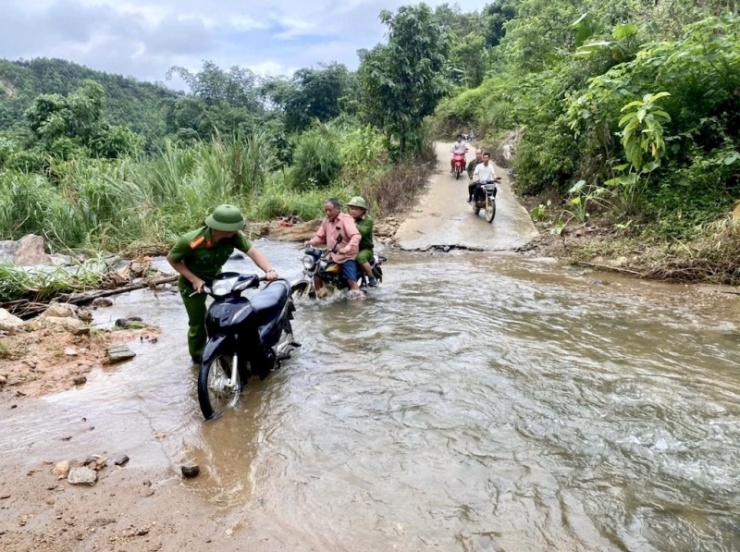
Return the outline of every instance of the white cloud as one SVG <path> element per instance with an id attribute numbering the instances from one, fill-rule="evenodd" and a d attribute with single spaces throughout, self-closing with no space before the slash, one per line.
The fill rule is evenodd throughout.
<path id="1" fill-rule="evenodd" d="M 383 39 L 385 29 L 377 17 L 382 9 L 394 10 L 410 1 L 396 0 L 284 0 L 274 3 L 252 0 L 28 0 L 23 2 L 0 0 L 0 19 L 3 29 L 0 35 L 0 57 L 11 59 L 42 57 L 57 57 L 83 64 L 92 68 L 152 81 L 163 81 L 168 68 L 175 64 L 197 71 L 206 59 L 225 69 L 234 65 L 250 68 L 259 74 L 287 74 L 299 68 L 337 61 L 356 68 L 358 48 L 370 48 Z M 480 9 L 482 2 L 473 0 L 457 1 L 465 9 Z M 430 0 L 429 5 L 441 4 L 443 0 Z"/>

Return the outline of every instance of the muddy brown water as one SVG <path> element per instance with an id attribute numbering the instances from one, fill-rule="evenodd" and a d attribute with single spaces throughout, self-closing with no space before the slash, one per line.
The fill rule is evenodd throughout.
<path id="1" fill-rule="evenodd" d="M 203 423 L 197 402 L 195 379 L 186 351 L 184 309 L 174 293 L 137 292 L 117 298 L 114 307 L 96 312 L 96 324 L 109 325 L 119 316 L 136 314 L 163 329 L 158 344 L 132 343 L 138 355 L 132 362 L 93 371 L 86 386 L 37 400 L 25 400 L 2 424 L 0 460 L 24 455 L 29 465 L 107 443 L 110 452 L 127 452 L 135 465 L 160 470 L 163 478 L 171 477 L 183 459 L 196 459 L 203 473 L 187 490 L 208 508 L 267 528 L 277 542 L 292 542 L 292 550 L 534 550 L 727 551 L 740 549 L 740 306 L 734 298 L 709 307 L 691 290 L 578 271 L 548 261 L 477 253 L 424 254 L 389 251 L 385 283 L 361 303 L 338 296 L 319 303 L 300 303 L 294 329 L 304 347 L 266 382 L 250 381 L 238 409 L 214 423 Z M 257 242 L 283 274 L 296 278 L 300 265 L 295 245 Z M 244 261 L 230 261 L 232 267 L 250 266 Z M 60 442 L 63 433 L 75 438 Z"/>

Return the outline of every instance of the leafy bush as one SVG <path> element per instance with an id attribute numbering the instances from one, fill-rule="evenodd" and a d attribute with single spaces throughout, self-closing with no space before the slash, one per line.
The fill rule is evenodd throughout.
<path id="1" fill-rule="evenodd" d="M 292 168 L 292 183 L 295 189 L 302 190 L 313 187 L 328 187 L 338 176 L 342 166 L 340 150 L 329 128 L 323 125 L 318 125 L 297 137 L 294 155 L 294 164 Z"/>

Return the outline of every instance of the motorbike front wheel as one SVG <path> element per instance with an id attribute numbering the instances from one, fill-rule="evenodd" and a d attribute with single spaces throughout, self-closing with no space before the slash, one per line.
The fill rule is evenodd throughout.
<path id="1" fill-rule="evenodd" d="M 198 380 L 198 398 L 203 415 L 208 420 L 214 419 L 221 416 L 227 409 L 236 407 L 242 388 L 242 383 L 238 369 L 236 373 L 236 382 L 232 385 L 231 379 L 232 365 L 234 361 L 234 356 L 223 353 L 217 355 L 208 362 L 201 365 Z"/>
<path id="2" fill-rule="evenodd" d="M 455 177 L 457 181 L 459 179 L 461 174 L 461 170 L 460 167 L 456 167 L 455 170 Z"/>
<path id="3" fill-rule="evenodd" d="M 489 196 L 486 200 L 485 214 L 487 222 L 492 223 L 496 213 L 496 206 L 495 199 Z"/>

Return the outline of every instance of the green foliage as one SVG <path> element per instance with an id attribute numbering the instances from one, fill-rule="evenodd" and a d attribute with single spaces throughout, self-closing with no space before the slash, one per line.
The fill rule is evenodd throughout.
<path id="1" fill-rule="evenodd" d="M 291 181 L 295 189 L 302 190 L 317 187 L 329 187 L 339 174 L 341 167 L 341 157 L 340 150 L 335 137 L 329 128 L 323 125 L 318 125 L 298 136 L 294 154 L 294 163 L 291 169 Z"/>
<path id="2" fill-rule="evenodd" d="M 412 6 L 401 7 L 395 14 L 384 10 L 379 17 L 389 30 L 388 44 L 377 46 L 363 56 L 358 75 L 361 89 L 364 113 L 370 123 L 383 130 L 390 145 L 396 145 L 398 157 L 419 153 L 422 139 L 421 129 L 424 117 L 432 114 L 438 102 L 447 92 L 447 85 L 442 77 L 449 42 L 446 34 L 427 5 Z"/>
<path id="3" fill-rule="evenodd" d="M 350 84 L 349 74 L 345 66 L 336 62 L 329 65 L 322 65 L 320 69 L 306 68 L 296 71 L 290 81 L 279 78 L 268 80 L 262 87 L 262 94 L 267 97 L 284 111 L 286 130 L 290 132 L 299 132 L 308 128 L 314 121 L 325 122 L 338 117 L 340 113 L 340 102 L 348 91 Z"/>
<path id="4" fill-rule="evenodd" d="M 100 269 L 100 264 L 94 261 L 80 264 L 71 269 L 59 267 L 53 270 L 30 270 L 7 263 L 0 263 L 0 302 L 10 301 L 21 298 L 26 298 L 37 301 L 42 301 L 59 294 L 83 291 L 94 289 L 99 286 L 104 275 Z M 0 347 L 0 358 L 4 357 Z"/>

